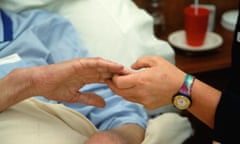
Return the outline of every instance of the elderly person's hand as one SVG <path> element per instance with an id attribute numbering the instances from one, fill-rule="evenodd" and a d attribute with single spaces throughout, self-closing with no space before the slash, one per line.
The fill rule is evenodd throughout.
<path id="1" fill-rule="evenodd" d="M 123 125 L 113 129 L 105 131 L 100 131 L 92 136 L 86 143 L 87 144 L 141 144 L 144 138 L 144 132 L 145 132 L 143 128 L 137 125 L 133 124 L 126 124 L 124 125 Z"/>
<path id="2" fill-rule="evenodd" d="M 80 58 L 68 61 L 50 65 L 27 68 L 16 69 L 9 73 L 7 76 L 0 80 L 0 111 L 26 98 L 33 96 L 43 96 L 47 98 L 59 101 L 70 102 L 79 102 L 96 106 L 103 107 L 105 104 L 104 100 L 100 97 L 93 93 L 83 93 L 79 92 L 79 89 L 86 84 L 91 83 L 101 83 L 107 80 L 112 78 L 113 74 L 122 74 L 126 73 L 123 66 L 119 64 L 100 58 Z"/>

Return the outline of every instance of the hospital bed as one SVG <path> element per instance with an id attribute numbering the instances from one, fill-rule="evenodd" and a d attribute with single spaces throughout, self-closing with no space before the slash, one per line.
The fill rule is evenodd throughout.
<path id="1" fill-rule="evenodd" d="M 172 63 L 175 64 L 175 53 L 171 46 L 165 41 L 159 39 L 154 36 L 153 27 L 153 18 L 144 10 L 137 7 L 133 1 L 129 0 L 20 0 L 0 0 L 0 7 L 6 10 L 16 12 L 32 9 L 43 9 L 49 11 L 58 13 L 69 19 L 76 28 L 83 43 L 92 56 L 96 56 L 101 57 L 115 61 L 129 67 L 138 58 L 145 55 L 157 55 L 163 57 Z M 146 137 L 152 141 L 144 144 L 180 144 L 192 134 L 192 129 L 189 120 L 186 118 L 182 117 L 175 112 L 169 112 L 169 108 L 163 108 L 153 111 L 148 111 L 150 117 L 153 115 L 158 115 L 154 118 L 149 118 L 149 124 L 146 133 Z"/>

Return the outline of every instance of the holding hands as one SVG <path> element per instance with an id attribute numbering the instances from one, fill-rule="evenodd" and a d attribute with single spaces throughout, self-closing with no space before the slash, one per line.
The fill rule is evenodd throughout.
<path id="1" fill-rule="evenodd" d="M 156 56 L 146 56 L 139 59 L 132 65 L 132 69 L 140 71 L 136 72 L 133 72 L 126 75 L 114 75 L 111 81 L 107 82 L 109 86 L 114 92 L 128 100 L 139 103 L 143 104 L 147 109 L 154 109 L 162 106 L 167 105 L 172 103 L 171 99 L 174 94 L 179 90 L 184 80 L 186 74 L 174 65 L 170 63 L 166 60 L 160 57 Z"/>
<path id="2" fill-rule="evenodd" d="M 146 108 L 150 110 L 154 109 L 171 104 L 172 104 L 172 99 L 175 94 L 179 92 L 185 82 L 185 78 L 187 74 L 163 58 L 156 56 L 146 56 L 139 59 L 132 65 L 132 69 L 140 71 L 122 75 L 117 74 L 113 76 L 112 81 L 108 80 L 107 82 L 110 88 L 117 94 L 123 97 L 127 100 L 143 104 Z M 221 91 L 220 91 L 201 81 L 196 78 L 190 90 L 191 92 L 191 100 L 193 101 L 191 107 L 187 109 L 200 120 L 206 124 L 210 127 L 213 127 L 214 121 L 215 112 L 221 96 Z M 181 105 L 186 103 L 180 100 L 178 104 Z"/>
<path id="3" fill-rule="evenodd" d="M 34 93 L 40 94 L 50 99 L 53 99 L 58 101 L 75 102 L 82 102 L 88 104 L 92 104 L 98 106 L 104 106 L 104 102 L 102 98 L 98 97 L 93 93 L 82 93 L 78 90 L 86 84 L 93 83 L 102 83 L 106 80 L 112 78 L 113 73 L 117 73 L 120 74 L 124 73 L 123 66 L 100 58 L 84 58 L 82 59 L 77 59 L 70 61 L 64 62 L 50 66 L 37 67 L 32 71 L 38 71 L 33 76 L 33 85 L 35 85 Z"/>

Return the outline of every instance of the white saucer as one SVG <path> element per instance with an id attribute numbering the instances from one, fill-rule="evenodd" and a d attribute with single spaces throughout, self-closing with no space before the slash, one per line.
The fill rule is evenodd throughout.
<path id="1" fill-rule="evenodd" d="M 207 51 L 215 49 L 222 45 L 223 41 L 222 37 L 218 34 L 213 32 L 208 32 L 206 36 L 204 44 L 201 46 L 196 46 L 198 47 L 191 46 L 186 43 L 185 32 L 184 30 L 178 30 L 178 31 L 171 33 L 168 38 L 169 43 L 174 46 L 174 47 L 182 50 L 196 52 Z"/>

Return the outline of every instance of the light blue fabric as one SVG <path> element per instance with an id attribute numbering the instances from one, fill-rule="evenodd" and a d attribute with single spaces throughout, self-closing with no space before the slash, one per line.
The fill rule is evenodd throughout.
<path id="1" fill-rule="evenodd" d="M 16 68 L 51 64 L 79 57 L 87 57 L 88 53 L 82 44 L 78 37 L 78 33 L 68 21 L 56 14 L 51 14 L 45 11 L 37 10 L 30 11 L 27 11 L 16 14 L 7 12 L 6 14 L 10 17 L 13 27 L 13 41 L 8 41 L 0 42 L 0 59 L 10 55 L 18 54 L 22 59 L 13 63 L 8 63 L 0 65 L 0 78 L 3 77 L 11 71 Z M 107 104 L 105 108 L 97 108 L 92 106 L 88 106 L 78 103 L 73 104 L 67 103 L 62 103 L 65 105 L 83 114 L 87 117 L 101 130 L 110 129 L 126 123 L 135 123 L 145 128 L 146 129 L 147 115 L 144 109 L 141 105 L 136 104 L 126 101 L 122 98 L 112 93 L 110 89 L 104 84 L 90 84 L 82 88 L 81 91 L 92 91 L 104 97 Z M 58 103 L 58 102 L 45 99 L 39 95 L 37 98 L 46 102 L 53 103 Z M 4 22 L 0 17 L 0 23 Z M 5 32 L 2 29 L 1 32 Z"/>

